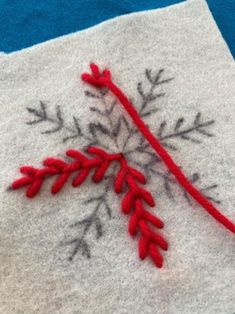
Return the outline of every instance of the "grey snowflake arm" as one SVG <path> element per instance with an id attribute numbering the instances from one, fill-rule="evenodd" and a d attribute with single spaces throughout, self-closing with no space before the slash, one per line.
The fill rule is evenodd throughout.
<path id="1" fill-rule="evenodd" d="M 165 92 L 156 92 L 157 87 L 164 84 L 169 83 L 173 78 L 162 79 L 162 77 L 164 73 L 164 69 L 160 69 L 154 76 L 153 71 L 149 69 L 145 69 L 145 75 L 150 86 L 148 91 L 143 90 L 143 82 L 139 82 L 137 86 L 137 90 L 141 98 L 142 99 L 141 104 L 139 111 L 139 113 L 142 117 L 146 117 L 150 116 L 158 111 L 158 108 L 154 107 L 155 108 L 151 108 L 151 104 L 156 100 L 161 97 L 165 96 Z"/>
<path id="2" fill-rule="evenodd" d="M 171 148 L 176 150 L 177 148 L 173 145 L 168 143 L 167 141 L 171 139 L 180 139 L 192 142 L 197 144 L 201 143 L 201 139 L 197 137 L 194 135 L 198 135 L 206 137 L 210 137 L 214 136 L 209 130 L 208 132 L 208 128 L 216 122 L 213 120 L 202 121 L 202 115 L 199 111 L 195 117 L 192 123 L 187 125 L 185 128 L 184 124 L 185 126 L 185 119 L 186 118 L 182 117 L 176 120 L 173 131 L 166 131 L 167 125 L 167 121 L 163 121 L 160 125 L 157 132 L 157 135 L 163 145 L 167 146 L 171 145 L 170 149 Z"/>
<path id="3" fill-rule="evenodd" d="M 56 106 L 55 109 L 55 114 L 53 115 L 48 113 L 48 107 L 46 103 L 41 101 L 40 102 L 39 108 L 35 108 L 27 107 L 27 111 L 36 119 L 26 122 L 27 125 L 34 125 L 44 123 L 42 122 L 47 123 L 48 126 L 49 124 L 49 128 L 41 132 L 43 134 L 51 134 L 56 133 L 60 131 L 66 131 L 64 132 L 63 133 L 62 142 L 66 142 L 69 140 L 82 137 L 86 139 L 87 140 L 91 140 L 84 134 L 83 133 L 78 118 L 74 116 L 72 117 L 73 121 L 72 125 L 69 125 L 65 122 L 60 106 Z M 63 136 L 65 132 L 66 136 Z"/>
<path id="4" fill-rule="evenodd" d="M 84 205 L 90 204 L 94 204 L 94 208 L 92 212 L 88 216 L 83 219 L 76 222 L 70 225 L 71 228 L 76 228 L 78 231 L 78 235 L 72 239 L 61 243 L 64 245 L 72 246 L 72 250 L 69 256 L 69 261 L 72 261 L 79 251 L 84 256 L 89 259 L 91 256 L 91 248 L 89 243 L 86 238 L 86 236 L 94 227 L 95 232 L 95 236 L 97 240 L 104 235 L 104 230 L 103 215 L 101 216 L 100 212 L 104 209 L 109 219 L 111 218 L 111 209 L 108 202 L 108 188 L 110 184 L 111 176 L 107 176 L 106 179 L 108 181 L 105 187 L 103 192 L 98 196 L 87 199 L 84 203 Z"/>
<path id="5" fill-rule="evenodd" d="M 215 136 L 208 129 L 216 122 L 210 118 L 210 120 L 202 121 L 202 113 L 197 113 L 192 123 L 187 123 L 187 126 L 184 126 L 186 122 L 184 117 L 178 118 L 174 124 L 173 130 L 166 130 L 168 125 L 167 121 L 163 121 L 160 125 L 157 132 L 157 136 L 161 142 L 163 146 L 171 150 L 177 151 L 179 147 L 176 143 L 172 143 L 172 140 L 176 141 L 183 140 L 188 141 L 194 144 L 198 144 L 202 143 L 202 137 L 210 137 Z M 143 152 L 151 154 L 150 145 L 141 138 L 138 145 L 134 148 L 126 152 L 127 155 L 134 154 L 137 152 Z"/>
<path id="6" fill-rule="evenodd" d="M 179 187 L 180 188 L 182 192 L 184 197 L 188 203 L 191 207 L 193 203 L 191 198 L 187 192 L 181 187 L 179 185 L 175 178 L 172 175 L 169 171 L 164 171 L 153 169 L 155 168 L 150 168 L 149 171 L 156 176 L 162 179 L 163 183 L 164 191 L 168 198 L 172 200 L 174 200 L 174 193 L 175 187 Z M 219 204 L 222 202 L 216 198 L 216 197 L 209 194 L 208 193 L 215 191 L 215 189 L 219 186 L 216 184 L 212 184 L 203 187 L 199 189 L 204 195 L 206 198 L 214 202 L 215 203 Z M 200 181 L 201 175 L 198 173 L 194 173 L 190 176 L 189 177 L 191 182 L 195 184 L 196 183 L 200 183 Z"/>

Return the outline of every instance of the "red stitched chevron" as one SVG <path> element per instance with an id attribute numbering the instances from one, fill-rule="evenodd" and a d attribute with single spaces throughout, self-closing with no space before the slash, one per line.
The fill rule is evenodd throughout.
<path id="1" fill-rule="evenodd" d="M 92 180 L 96 183 L 102 181 L 108 169 L 114 161 L 119 163 L 119 169 L 114 179 L 114 192 L 119 193 L 125 190 L 125 194 L 122 200 L 121 208 L 123 213 L 130 215 L 128 230 L 130 235 L 133 236 L 139 233 L 139 255 L 142 260 L 149 255 L 158 268 L 163 266 L 163 258 L 160 253 L 159 249 L 167 250 L 168 246 L 167 242 L 160 234 L 156 232 L 156 228 L 162 228 L 164 224 L 161 220 L 153 215 L 145 209 L 146 205 L 154 208 L 155 204 L 152 194 L 142 187 L 146 182 L 145 176 L 136 169 L 129 166 L 123 154 L 111 154 L 106 152 L 100 148 L 94 147 L 89 147 L 87 152 L 94 157 L 90 158 L 76 150 L 68 150 L 65 154 L 74 161 L 69 162 L 56 158 L 47 158 L 43 163 L 44 168 L 36 168 L 29 166 L 24 166 L 19 169 L 24 176 L 12 183 L 12 189 L 26 188 L 26 195 L 30 198 L 35 197 L 39 192 L 45 180 L 52 177 L 55 178 L 51 188 L 51 194 L 59 193 L 69 179 L 72 178 L 72 187 L 78 187 L 83 183 L 92 171 Z"/>

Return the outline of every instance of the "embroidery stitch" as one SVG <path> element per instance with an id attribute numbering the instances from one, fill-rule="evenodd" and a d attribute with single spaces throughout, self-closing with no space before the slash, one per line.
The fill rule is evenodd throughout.
<path id="1" fill-rule="evenodd" d="M 147 176 L 153 174 L 163 180 L 163 184 L 165 189 L 166 195 L 173 200 L 172 185 L 178 185 L 174 177 L 169 172 L 164 169 L 161 171 L 155 169 L 156 164 L 163 162 L 154 153 L 150 151 L 150 147 L 149 143 L 144 143 L 142 136 L 139 140 L 139 143 L 133 149 L 129 149 L 126 146 L 129 140 L 131 140 L 136 133 L 136 129 L 131 127 L 125 117 L 121 114 L 118 119 L 117 125 L 120 121 L 124 121 L 123 126 L 127 127 L 128 134 L 122 145 L 122 151 L 131 163 L 144 170 Z M 187 138 L 183 138 L 193 143 L 200 144 L 201 140 L 192 138 L 192 133 L 197 132 L 202 136 L 212 137 L 215 136 L 206 129 L 216 122 L 213 120 L 209 120 L 203 121 L 201 113 L 197 113 L 192 124 L 190 124 L 182 130 L 181 129 L 185 121 L 183 117 L 176 120 L 173 131 L 163 134 L 167 125 L 167 121 L 163 121 L 159 126 L 157 134 L 159 134 L 161 142 L 164 146 L 173 150 L 177 150 L 179 148 L 175 145 L 166 141 L 168 139 L 177 139 L 182 138 L 183 135 L 187 134 Z M 106 89 L 103 93 L 102 89 L 99 96 L 98 92 L 94 93 L 87 91 L 84 93 L 89 97 L 102 100 L 101 104 L 105 106 L 104 112 L 94 106 L 90 108 L 101 117 L 107 117 L 110 121 L 110 113 L 112 113 L 116 103 L 114 100 L 110 105 L 110 111 L 108 107 L 109 105 L 104 100 L 104 96 L 108 94 Z M 136 161 L 136 154 L 141 155 L 141 154 L 146 155 L 151 158 L 143 158 L 147 163 L 140 163 Z M 200 189 L 203 192 L 209 191 L 217 188 L 217 184 L 213 184 Z M 195 173 L 191 175 L 193 183 L 198 182 L 201 174 Z M 193 205 L 186 191 L 182 189 L 183 195 L 189 204 L 189 205 Z M 115 129 L 115 123 L 109 123 L 110 128 L 108 133 L 113 134 Z M 217 203 L 221 202 L 213 197 L 204 193 L 207 198 Z M 139 112 L 141 116 L 141 108 L 143 108 L 143 104 L 146 105 L 146 96 L 141 104 Z M 147 98 L 152 100 L 152 86 L 149 93 L 147 93 Z M 93 145 L 100 145 L 105 141 L 96 142 L 92 142 Z M 163 70 L 158 70 L 156 77 L 159 77 L 159 73 L 163 73 Z M 164 79 L 163 83 L 169 82 L 173 79 Z M 150 70 L 146 70 L 147 74 Z M 151 112 L 152 116 L 155 112 Z M 108 117 L 106 116 L 108 111 Z M 148 106 L 149 102 L 147 102 Z"/>
<path id="2" fill-rule="evenodd" d="M 92 63 L 90 66 L 91 70 L 91 74 L 87 73 L 82 73 L 82 79 L 87 83 L 98 88 L 106 87 L 115 95 L 124 108 L 130 116 L 134 123 L 145 138 L 160 157 L 165 164 L 171 172 L 175 177 L 180 185 L 188 192 L 195 201 L 199 204 L 213 217 L 225 227 L 233 233 L 235 233 L 235 224 L 231 221 L 225 216 L 207 199 L 203 196 L 200 192 L 188 179 L 180 168 L 174 161 L 170 155 L 167 151 L 161 144 L 159 141 L 151 132 L 127 97 L 117 85 L 112 81 L 111 77 L 111 73 L 107 68 L 101 72 L 97 65 Z"/>
<path id="3" fill-rule="evenodd" d="M 68 136 L 67 136 L 62 139 L 63 143 L 67 142 L 69 140 L 79 137 L 84 137 L 88 139 L 89 141 L 89 138 L 85 136 L 82 132 L 81 127 L 79 123 L 79 119 L 77 117 L 73 116 L 73 127 L 65 125 L 65 123 L 61 109 L 59 105 L 58 104 L 55 108 L 55 116 L 49 115 L 48 110 L 47 104 L 44 102 L 40 101 L 40 108 L 38 109 L 27 107 L 27 111 L 36 117 L 36 119 L 31 121 L 26 122 L 26 124 L 31 125 L 40 124 L 38 123 L 44 122 L 48 122 L 53 125 L 52 128 L 41 132 L 43 134 L 50 134 L 55 133 L 63 129 L 64 129 L 72 135 Z"/>
<path id="4" fill-rule="evenodd" d="M 128 228 L 130 236 L 134 236 L 139 230 L 140 236 L 138 243 L 139 253 L 139 258 L 144 259 L 149 255 L 158 268 L 163 266 L 163 258 L 158 249 L 167 250 L 168 245 L 165 239 L 150 226 L 151 225 L 157 228 L 163 228 L 163 222 L 145 209 L 145 204 L 153 208 L 155 204 L 152 194 L 140 186 L 146 184 L 146 179 L 144 175 L 136 169 L 129 166 L 123 154 L 110 154 L 99 148 L 95 147 L 88 147 L 87 152 L 96 157 L 89 159 L 81 152 L 74 150 L 67 150 L 66 155 L 75 160 L 69 164 L 60 159 L 48 158 L 43 162 L 44 168 L 39 169 L 29 166 L 24 166 L 20 168 L 23 177 L 13 182 L 12 189 L 18 189 L 23 187 L 27 187 L 26 194 L 29 198 L 35 197 L 39 192 L 43 183 L 47 178 L 57 176 L 51 188 L 51 193 L 56 194 L 61 190 L 72 174 L 76 174 L 72 182 L 73 187 L 78 187 L 85 181 L 91 171 L 94 171 L 92 179 L 95 183 L 102 181 L 111 163 L 115 161 L 120 163 L 119 170 L 115 177 L 114 185 L 114 189 L 117 194 L 121 193 L 124 189 L 128 190 L 123 198 L 121 206 L 123 214 L 130 214 L 130 218 Z M 82 248 L 82 254 L 90 258 L 90 253 L 86 243 L 83 238 L 70 240 L 69 244 L 75 243 L 75 247 L 70 259 L 72 259 L 77 252 L 79 248 Z M 83 223 L 85 223 L 84 235 L 93 222 L 87 218 Z M 102 233 L 100 222 L 96 217 L 97 231 L 98 237 Z M 93 213 L 94 216 L 98 208 Z"/>
<path id="5" fill-rule="evenodd" d="M 110 220 L 111 216 L 111 209 L 108 203 L 107 196 L 110 186 L 111 180 L 113 180 L 113 176 L 105 176 L 104 180 L 108 181 L 102 193 L 95 197 L 92 197 L 85 201 L 84 204 L 94 204 L 94 210 L 87 216 L 81 220 L 74 223 L 70 225 L 72 229 L 81 227 L 83 231 L 71 240 L 65 241 L 61 244 L 69 246 L 73 245 L 73 249 L 68 259 L 71 261 L 73 260 L 78 251 L 81 251 L 83 256 L 85 256 L 89 259 L 91 255 L 90 245 L 85 238 L 88 232 L 92 226 L 95 226 L 96 232 L 96 240 L 103 236 L 104 230 L 103 221 L 102 223 L 101 217 L 99 213 L 103 206 L 104 207 L 106 214 Z"/>
<path id="6" fill-rule="evenodd" d="M 159 165 L 161 161 L 151 150 L 149 143 L 144 142 L 142 137 L 137 132 L 136 128 L 132 127 L 123 114 L 118 114 L 117 121 L 113 121 L 112 114 L 117 104 L 116 100 L 107 101 L 106 98 L 108 91 L 107 89 L 92 91 L 88 90 L 84 92 L 86 96 L 94 99 L 96 107 L 92 106 L 89 109 L 96 114 L 98 118 L 105 118 L 106 122 L 93 122 L 89 124 L 87 130 L 78 123 L 79 119 L 73 115 L 72 119 L 77 122 L 73 128 L 65 121 L 63 113 L 58 105 L 55 108 L 55 112 L 60 112 L 63 127 L 54 129 L 54 125 L 57 121 L 56 115 L 51 115 L 48 111 L 48 105 L 44 102 L 40 101 L 40 108 L 26 108 L 37 119 L 27 122 L 28 125 L 36 125 L 42 122 L 52 125 L 51 129 L 46 129 L 40 133 L 49 135 L 63 131 L 62 143 L 78 138 L 84 138 L 87 142 L 87 146 L 101 146 L 107 150 L 112 150 L 112 145 L 109 144 L 110 140 L 118 150 L 123 152 L 130 162 L 138 167 L 143 169 L 147 177 L 151 175 L 158 176 L 161 180 L 166 194 L 168 198 L 173 199 L 173 187 L 178 185 L 175 179 L 169 172 L 164 169 L 159 172 Z M 201 139 L 191 137 L 195 133 L 209 138 L 214 135 L 207 129 L 216 122 L 212 119 L 208 120 L 204 120 L 201 113 L 197 113 L 192 123 L 187 123 L 187 127 L 183 128 L 186 121 L 184 117 L 178 118 L 173 124 L 174 128 L 166 130 L 168 122 L 164 121 L 159 124 L 156 133 L 163 145 L 172 150 L 178 150 L 179 148 L 173 141 L 180 139 L 197 144 L 202 143 Z M 159 109 L 154 105 L 155 109 L 150 108 L 154 99 L 159 98 L 153 95 L 157 87 L 172 81 L 173 78 L 161 78 L 164 73 L 164 69 L 157 70 L 155 76 L 152 70 L 146 68 L 145 73 L 147 83 L 150 83 L 148 90 L 143 90 L 144 82 L 139 82 L 136 90 L 140 90 L 141 101 L 139 105 L 139 114 L 143 117 L 149 117 L 156 113 Z M 131 150 L 128 146 L 128 141 L 133 142 L 133 136 L 140 136 L 138 142 Z M 217 184 L 212 184 L 200 190 L 204 192 L 217 188 Z M 183 194 L 189 205 L 193 205 L 187 193 L 182 188 Z M 121 128 L 126 128 L 127 132 L 127 138 L 121 137 Z M 210 195 L 204 195 L 209 199 L 217 203 L 221 202 Z M 197 183 L 201 176 L 198 172 L 190 176 L 192 179 L 198 175 Z M 145 157 L 141 163 L 137 161 L 137 157 L 142 155 Z M 158 95 L 164 96 L 166 94 L 158 91 Z M 102 107 L 97 108 L 97 99 Z M 105 135 L 109 136 L 109 141 L 105 141 Z M 148 112 L 141 113 L 144 107 Z M 67 136 L 67 132 L 71 133 L 71 136 Z M 182 135 L 187 135 L 187 137 L 182 137 Z M 121 142 L 118 146 L 117 141 Z M 152 84 L 155 80 L 155 85 Z M 155 169 L 157 164 L 158 169 Z M 150 72 L 152 77 L 150 79 Z"/>
<path id="7" fill-rule="evenodd" d="M 121 115 L 115 124 L 110 117 L 117 103 L 113 100 L 110 108 L 105 109 L 104 113 L 94 106 L 89 109 L 97 114 L 107 118 L 109 126 L 108 128 L 101 123 L 90 123 L 89 128 L 90 136 L 85 135 L 88 141 L 95 139 L 93 144 L 97 144 L 96 140 L 99 140 L 99 136 L 96 136 L 96 131 L 108 136 L 114 141 L 117 148 L 119 148 L 116 140 L 119 133 L 123 126 L 126 126 L 129 132 L 122 151 L 125 152 L 125 157 L 133 151 L 126 151 L 126 144 L 131 137 L 137 133 L 136 129 L 130 126 L 124 115 Z M 166 128 L 167 124 L 164 120 L 160 125 L 158 131 L 160 139 L 163 145 L 174 150 L 177 149 L 170 143 L 164 143 L 164 140 L 181 138 L 195 143 L 200 143 L 200 140 L 191 137 L 191 133 L 195 132 L 205 136 L 210 137 L 214 135 L 204 129 L 214 123 L 214 119 L 202 122 L 200 112 L 195 117 L 192 127 L 183 128 L 184 122 L 184 118 L 180 118 L 175 122 L 174 132 L 170 132 L 166 133 Z M 74 250 L 70 257 L 71 261 L 79 249 L 88 259 L 90 256 L 90 249 L 83 237 L 92 224 L 95 224 L 98 239 L 104 233 L 100 222 L 100 218 L 94 214 L 80 222 L 73 224 L 73 228 L 80 224 L 84 224 L 84 228 L 82 236 L 67 242 L 66 244 L 75 244 Z M 45 110 L 46 105 L 42 104 L 40 113 L 35 109 L 31 108 L 27 108 L 29 112 L 40 118 L 26 124 L 35 124 L 44 121 L 48 121 L 54 123 L 55 127 L 41 133 L 48 134 L 58 132 L 64 128 L 71 133 L 71 128 L 65 125 L 61 111 L 59 107 L 56 108 L 56 118 L 49 117 Z M 139 112 L 142 117 L 147 117 L 158 111 L 158 109 L 152 109 L 149 105 L 157 98 L 164 96 L 164 92 L 153 95 L 153 88 L 150 89 L 149 96 L 144 95 L 142 84 L 138 83 L 137 89 L 143 100 L 141 108 L 145 109 Z M 157 248 L 153 249 L 153 245 L 145 242 L 145 246 L 139 245 L 139 255 L 144 259 L 146 252 L 151 256 L 157 266 L 162 267 L 163 260 Z M 173 198 L 173 194 L 169 182 L 173 185 L 177 183 L 169 171 L 162 173 L 159 171 L 153 170 L 150 166 L 149 171 L 163 178 L 166 191 L 169 198 Z M 139 153 L 147 153 L 152 159 L 152 164 L 161 162 L 160 158 L 150 151 L 149 152 L 150 145 L 143 142 L 141 137 L 138 149 L 135 150 Z M 99 94 L 95 94 L 89 90 L 85 92 L 87 96 L 96 99 L 101 99 L 105 108 L 107 104 L 104 99 L 108 91 L 107 88 L 102 89 L 98 90 Z M 77 133 L 69 137 L 65 141 L 84 135 L 79 125 L 76 123 L 77 119 L 73 117 L 75 128 L 77 127 Z M 163 70 L 159 70 L 155 78 L 151 78 L 152 82 L 158 77 L 156 85 L 167 83 L 173 79 L 160 80 Z M 139 223 L 138 226 L 141 232 L 149 236 L 149 231 L 143 223 Z M 216 188 L 216 185 L 211 185 L 200 190 L 203 192 Z M 196 172 L 191 178 L 193 183 L 199 180 L 199 176 Z M 191 203 L 187 193 L 183 190 L 184 195 L 188 202 Z M 139 205 L 136 201 L 134 212 L 138 211 Z M 167 245 L 160 241 L 163 249 L 167 249 Z M 146 76 L 149 81 L 150 75 L 148 70 L 146 70 Z M 130 234 L 134 235 L 135 232 L 129 227 Z M 148 169 L 149 162 L 143 167 Z M 214 198 L 207 196 L 209 200 Z M 133 161 L 129 157 L 128 161 Z M 93 213 L 97 213 L 95 208 Z M 98 144 L 103 143 L 101 140 Z M 98 201 L 97 197 L 94 201 Z M 148 111 L 144 112 L 147 108 Z M 140 164 L 138 166 L 144 166 Z"/>

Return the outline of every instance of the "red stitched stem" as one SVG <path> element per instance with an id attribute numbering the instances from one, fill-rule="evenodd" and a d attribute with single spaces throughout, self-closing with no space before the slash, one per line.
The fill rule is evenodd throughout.
<path id="1" fill-rule="evenodd" d="M 154 136 L 139 115 L 137 111 L 127 97 L 122 91 L 112 80 L 110 71 L 106 69 L 101 73 L 97 65 L 91 64 L 90 66 L 91 70 L 91 74 L 87 73 L 82 74 L 82 80 L 89 84 L 99 88 L 106 87 L 114 94 L 123 106 L 130 116 L 134 123 L 145 138 L 160 157 L 165 164 L 171 172 L 175 177 L 179 183 L 191 196 L 194 200 L 198 203 L 212 216 L 219 222 L 225 226 L 229 230 L 233 233 L 235 233 L 235 224 L 231 221 L 225 216 L 207 199 L 203 195 L 188 179 L 183 172 L 175 162 L 167 151 L 161 144 L 159 140 Z"/>
<path id="2" fill-rule="evenodd" d="M 51 189 L 51 193 L 55 194 L 59 192 L 72 175 L 74 175 L 72 182 L 73 187 L 77 187 L 81 185 L 92 170 L 93 172 L 92 180 L 97 183 L 101 181 L 112 162 L 119 162 L 120 166 L 119 170 L 115 178 L 114 189 L 116 193 L 120 193 L 127 186 L 127 192 L 123 198 L 121 207 L 124 214 L 131 214 L 128 228 L 130 236 L 134 236 L 139 231 L 140 235 L 139 242 L 139 255 L 142 260 L 149 255 L 157 267 L 162 267 L 163 263 L 163 258 L 158 249 L 167 250 L 168 246 L 166 240 L 151 227 L 163 228 L 163 222 L 158 218 L 154 216 L 144 208 L 145 204 L 154 207 L 155 203 L 151 194 L 145 189 L 140 186 L 146 183 L 146 178 L 141 172 L 129 166 L 125 158 L 122 154 L 110 154 L 99 148 L 95 147 L 89 147 L 87 152 L 96 156 L 90 159 L 79 151 L 73 150 L 67 150 L 66 155 L 73 159 L 73 162 L 67 163 L 63 160 L 55 158 L 47 158 L 43 163 L 44 167 L 39 169 L 29 166 L 24 166 L 19 169 L 24 176 L 16 180 L 12 184 L 12 189 L 18 189 L 23 187 L 27 187 L 26 194 L 30 199 L 38 194 L 44 181 L 48 178 L 52 177 L 56 177 Z"/>

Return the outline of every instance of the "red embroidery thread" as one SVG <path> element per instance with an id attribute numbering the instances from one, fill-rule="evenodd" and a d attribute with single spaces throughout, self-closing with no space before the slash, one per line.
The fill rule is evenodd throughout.
<path id="1" fill-rule="evenodd" d="M 75 160 L 69 164 L 63 160 L 56 158 L 48 158 L 43 162 L 44 168 L 35 168 L 31 166 L 24 166 L 20 168 L 20 172 L 25 176 L 12 182 L 12 189 L 18 189 L 23 187 L 27 187 L 26 194 L 29 198 L 33 198 L 40 190 L 43 183 L 49 177 L 57 176 L 51 188 L 51 193 L 56 194 L 61 190 L 72 174 L 76 174 L 72 182 L 73 187 L 77 187 L 83 183 L 91 171 L 94 171 L 92 179 L 96 184 L 104 178 L 105 174 L 112 162 L 119 162 L 120 167 L 114 182 L 114 189 L 116 193 L 120 193 L 125 185 L 128 189 L 123 199 L 121 207 L 124 214 L 130 214 L 128 230 L 130 235 L 133 236 L 139 231 L 140 235 L 138 245 L 140 259 L 144 259 L 149 255 L 157 267 L 162 267 L 163 263 L 163 258 L 158 249 L 168 250 L 168 245 L 165 239 L 158 233 L 150 227 L 163 228 L 163 222 L 144 208 L 146 204 L 152 207 L 156 206 L 154 200 L 150 192 L 140 186 L 146 183 L 146 179 L 144 175 L 136 169 L 129 166 L 123 154 L 119 153 L 115 154 L 108 153 L 100 148 L 94 147 L 88 147 L 87 152 L 95 157 L 90 159 L 79 151 L 73 150 L 67 150 L 66 155 Z M 235 224 L 222 214 L 212 203 L 208 201 L 192 183 L 187 178 L 155 136 L 151 132 L 127 97 L 118 86 L 114 84 L 111 78 L 111 74 L 109 70 L 100 71 L 97 65 L 90 64 L 91 74 L 86 73 L 82 74 L 83 81 L 98 88 L 106 87 L 114 94 L 126 110 L 139 130 L 157 153 L 168 168 L 176 178 L 179 183 L 192 197 L 197 202 L 211 215 L 219 222 L 223 224 L 231 232 L 235 233 Z"/>
<path id="2" fill-rule="evenodd" d="M 114 189 L 116 193 L 120 193 L 124 186 L 128 186 L 128 190 L 123 198 L 121 207 L 124 214 L 130 214 L 129 227 L 128 225 L 129 235 L 134 236 L 139 230 L 140 236 L 138 245 L 139 247 L 139 255 L 142 260 L 149 255 L 152 259 L 157 267 L 162 267 L 163 263 L 163 258 L 159 251 L 158 247 L 167 251 L 168 245 L 165 239 L 158 233 L 152 229 L 149 225 L 150 224 L 158 228 L 163 228 L 164 224 L 160 219 L 154 216 L 144 208 L 144 204 L 148 204 L 151 208 L 155 206 L 154 200 L 150 192 L 140 186 L 146 183 L 146 179 L 144 175 L 136 169 L 129 166 L 125 158 L 122 154 L 110 154 L 99 148 L 95 147 L 89 147 L 87 152 L 96 156 L 90 159 L 80 152 L 75 150 L 67 150 L 66 155 L 73 159 L 73 162 L 67 164 L 64 160 L 53 158 L 48 158 L 43 162 L 44 168 L 39 169 L 29 166 L 24 166 L 20 168 L 23 177 L 13 182 L 12 189 L 18 189 L 23 187 L 27 187 L 26 194 L 29 198 L 33 198 L 40 190 L 44 181 L 50 177 L 57 176 L 51 188 L 51 193 L 56 194 L 61 190 L 72 174 L 76 174 L 72 182 L 73 187 L 77 187 L 82 184 L 92 170 L 95 170 L 92 179 L 96 184 L 101 181 L 112 162 L 119 162 L 120 166 L 114 182 Z"/>
<path id="3" fill-rule="evenodd" d="M 194 200 L 198 203 L 212 216 L 219 222 L 225 226 L 229 230 L 233 233 L 235 233 L 235 224 L 231 221 L 225 216 L 207 199 L 201 193 L 188 179 L 180 168 L 174 161 L 170 155 L 167 151 L 161 144 L 159 140 L 153 135 L 147 126 L 144 122 L 140 117 L 137 111 L 127 97 L 122 91 L 112 80 L 110 71 L 107 69 L 101 72 L 96 64 L 91 63 L 90 66 L 91 70 L 91 74 L 87 73 L 82 74 L 82 80 L 89 84 L 99 88 L 106 87 L 114 94 L 126 110 L 137 127 L 168 168 L 175 177 L 179 183 L 191 196 Z"/>

